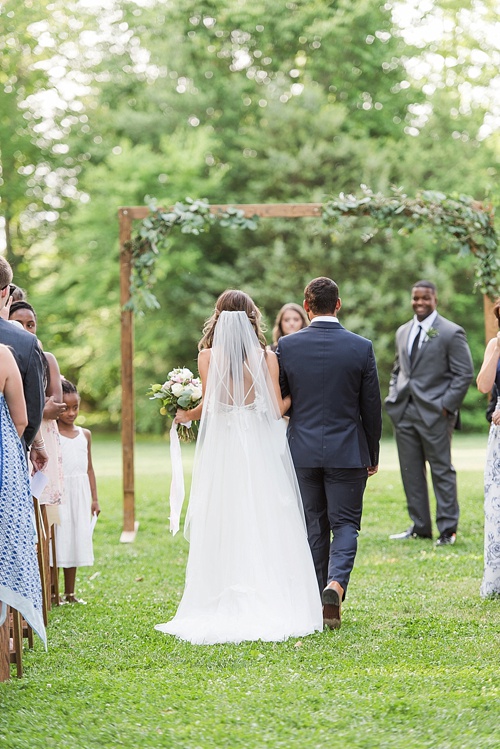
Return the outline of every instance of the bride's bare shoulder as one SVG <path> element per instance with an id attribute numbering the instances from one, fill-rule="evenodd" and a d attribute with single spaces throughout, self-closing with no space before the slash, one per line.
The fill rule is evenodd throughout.
<path id="1" fill-rule="evenodd" d="M 275 370 L 278 370 L 279 366 L 278 363 L 278 359 L 276 353 L 272 351 L 267 350 L 265 358 L 269 371 L 272 372 Z"/>
<path id="2" fill-rule="evenodd" d="M 202 349 L 198 355 L 198 370 L 201 377 L 208 369 L 211 353 L 211 349 Z"/>

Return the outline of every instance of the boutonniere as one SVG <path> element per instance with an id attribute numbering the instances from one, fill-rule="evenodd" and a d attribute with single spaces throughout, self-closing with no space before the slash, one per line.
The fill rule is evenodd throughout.
<path id="1" fill-rule="evenodd" d="M 427 335 L 427 339 L 432 339 L 438 336 L 439 336 L 439 330 L 433 327 L 430 327 L 427 332 L 426 335 Z"/>

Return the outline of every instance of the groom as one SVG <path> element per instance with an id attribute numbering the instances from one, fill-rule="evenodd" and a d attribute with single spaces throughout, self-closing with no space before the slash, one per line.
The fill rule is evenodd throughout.
<path id="1" fill-rule="evenodd" d="M 344 599 L 357 549 L 357 540 L 361 520 L 363 496 L 368 476 L 377 473 L 382 420 L 380 390 L 372 342 L 346 330 L 335 317 L 341 306 L 337 284 L 329 278 L 321 277 L 313 280 L 306 286 L 303 306 L 311 322 L 310 326 L 279 340 L 277 352 L 280 366 L 280 381 L 283 397 L 291 395 L 292 405 L 289 414 L 288 438 L 303 501 L 309 541 L 322 598 L 324 623 L 332 629 L 341 627 L 341 603 Z"/>

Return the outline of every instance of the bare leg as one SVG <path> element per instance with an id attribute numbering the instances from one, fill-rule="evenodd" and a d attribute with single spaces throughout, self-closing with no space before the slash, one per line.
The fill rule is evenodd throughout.
<path id="1" fill-rule="evenodd" d="M 64 568 L 64 581 L 65 585 L 64 594 L 65 599 L 71 598 L 75 596 L 75 585 L 77 567 L 73 567 L 71 568 Z"/>

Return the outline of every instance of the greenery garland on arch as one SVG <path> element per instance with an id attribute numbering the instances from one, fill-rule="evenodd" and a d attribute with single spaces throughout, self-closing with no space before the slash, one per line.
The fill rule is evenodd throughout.
<path id="1" fill-rule="evenodd" d="M 475 257 L 476 287 L 483 293 L 495 298 L 499 292 L 500 261 L 497 255 L 498 239 L 494 226 L 494 212 L 492 207 L 486 208 L 468 195 L 448 196 L 438 191 L 422 191 L 411 199 L 399 188 L 393 188 L 392 195 L 375 194 L 368 187 L 361 185 L 362 197 L 342 194 L 323 204 L 321 218 L 325 225 L 344 224 L 358 218 L 368 218 L 374 223 L 374 232 L 364 236 L 364 241 L 371 239 L 378 230 L 397 229 L 398 233 L 406 236 L 421 227 L 431 227 L 443 239 L 445 248 L 464 256 L 471 254 Z M 159 208 L 154 199 L 149 199 L 150 215 L 143 220 L 138 230 L 131 240 L 132 270 L 130 297 L 127 308 L 139 313 L 144 308 L 158 308 L 159 304 L 152 290 L 155 281 L 154 268 L 160 249 L 168 245 L 170 231 L 177 225 L 183 233 L 198 234 L 208 231 L 215 223 L 230 228 L 256 230 L 258 217 L 246 218 L 243 210 L 231 207 L 215 214 L 210 211 L 210 204 L 205 200 L 186 199 L 184 203 L 178 202 L 170 211 Z"/>
<path id="2" fill-rule="evenodd" d="M 494 226 L 494 211 L 492 205 L 487 208 L 466 194 L 449 196 L 437 191 L 420 191 L 415 198 L 410 198 L 399 188 L 393 188 L 393 195 L 389 197 L 373 193 L 368 187 L 361 185 L 362 198 L 343 194 L 322 205 L 322 221 L 340 223 L 355 217 L 369 217 L 375 225 L 376 230 L 397 228 L 399 234 L 406 235 L 421 227 L 431 227 L 443 239 L 445 249 L 456 252 L 463 256 L 473 254 L 476 260 L 476 286 L 484 295 L 497 296 L 499 292 L 499 281 L 500 261 L 497 255 L 498 239 Z M 364 240 L 372 238 L 373 233 Z"/>
<path id="3" fill-rule="evenodd" d="M 204 199 L 194 200 L 188 197 L 183 203 L 177 202 L 169 211 L 158 207 L 155 198 L 147 198 L 150 214 L 142 222 L 136 234 L 132 237 L 130 245 L 132 260 L 132 268 L 130 290 L 130 299 L 125 308 L 141 314 L 144 308 L 154 309 L 160 306 L 152 290 L 155 282 L 155 263 L 161 249 L 168 247 L 170 231 L 177 225 L 182 233 L 198 235 L 207 231 L 216 223 L 223 227 L 254 230 L 257 226 L 256 218 L 246 218 L 243 210 L 231 207 L 214 215 L 210 210 L 210 204 Z"/>

